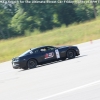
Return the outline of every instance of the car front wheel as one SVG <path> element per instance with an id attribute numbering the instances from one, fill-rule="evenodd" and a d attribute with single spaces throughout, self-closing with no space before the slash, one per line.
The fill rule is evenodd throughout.
<path id="1" fill-rule="evenodd" d="M 30 59 L 27 64 L 27 65 L 29 69 L 36 68 L 37 65 L 37 61 L 33 59 Z"/>

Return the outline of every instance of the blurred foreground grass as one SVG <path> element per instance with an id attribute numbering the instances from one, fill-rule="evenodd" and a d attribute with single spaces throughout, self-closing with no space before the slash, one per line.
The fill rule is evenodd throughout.
<path id="1" fill-rule="evenodd" d="M 31 48 L 38 47 L 36 46 L 51 45 L 55 46 L 64 45 L 72 45 L 80 43 L 85 42 L 96 39 L 99 39 L 100 37 L 100 18 L 98 18 L 98 19 L 87 22 L 81 24 L 75 25 L 74 24 L 69 26 L 69 27 L 62 26 L 61 28 L 56 28 L 52 30 L 39 34 L 39 31 L 38 34 L 34 33 L 30 36 L 25 37 L 23 36 L 24 37 L 19 37 L 6 40 L 4 40 L 0 41 L 0 62 L 2 62 L 10 60 L 14 57 L 17 56 L 27 50 Z"/>

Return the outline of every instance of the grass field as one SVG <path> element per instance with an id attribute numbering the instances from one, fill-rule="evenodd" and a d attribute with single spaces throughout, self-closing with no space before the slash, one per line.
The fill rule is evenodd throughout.
<path id="1" fill-rule="evenodd" d="M 63 26 L 60 28 L 56 28 L 52 30 L 42 33 L 39 33 L 39 31 L 37 35 L 35 31 L 35 35 L 34 33 L 30 36 L 25 37 L 23 36 L 24 37 L 19 37 L 6 40 L 1 40 L 0 43 L 0 62 L 2 62 L 10 60 L 14 57 L 17 56 L 27 50 L 31 48 L 38 47 L 36 46 L 51 45 L 55 46 L 64 45 L 72 45 L 88 41 L 96 39 L 99 39 L 100 37 L 100 18 L 98 18 L 98 19 L 87 22 L 85 22 L 81 24 L 75 25 L 76 24 L 71 25 L 68 27 Z"/>

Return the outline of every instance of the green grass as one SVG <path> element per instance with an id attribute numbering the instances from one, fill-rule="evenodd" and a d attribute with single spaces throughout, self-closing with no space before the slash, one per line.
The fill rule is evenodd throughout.
<path id="1" fill-rule="evenodd" d="M 84 42 L 96 39 L 99 39 L 100 37 L 100 18 L 98 18 L 98 19 L 87 22 L 81 24 L 75 25 L 71 25 L 68 27 L 63 26 L 60 28 L 56 28 L 52 30 L 42 33 L 41 34 L 37 31 L 38 34 L 34 33 L 30 36 L 13 38 L 12 39 L 4 40 L 0 41 L 0 62 L 2 62 L 10 60 L 14 57 L 17 56 L 27 50 L 31 48 L 38 47 L 36 46 L 51 45 L 55 46 L 64 45 L 73 45 L 75 44 Z"/>

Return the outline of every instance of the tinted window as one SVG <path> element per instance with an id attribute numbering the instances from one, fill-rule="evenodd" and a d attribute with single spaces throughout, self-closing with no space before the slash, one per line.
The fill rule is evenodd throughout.
<path id="1" fill-rule="evenodd" d="M 55 50 L 55 47 L 47 47 L 48 52 L 50 50 Z"/>
<path id="2" fill-rule="evenodd" d="M 41 50 L 37 49 L 33 51 L 35 54 L 41 52 L 39 51 Z"/>
<path id="3" fill-rule="evenodd" d="M 46 47 L 43 48 L 42 49 L 41 47 L 40 52 L 44 52 L 48 50 L 47 49 Z"/>

